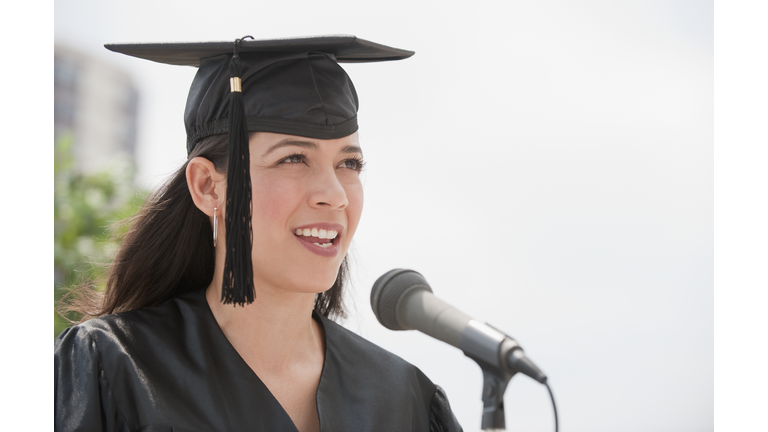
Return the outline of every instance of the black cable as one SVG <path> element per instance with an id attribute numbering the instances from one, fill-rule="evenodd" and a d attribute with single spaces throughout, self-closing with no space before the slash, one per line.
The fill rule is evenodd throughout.
<path id="1" fill-rule="evenodd" d="M 544 383 L 545 387 L 546 386 L 552 401 L 553 411 L 554 411 L 555 427 L 555 432 L 558 432 L 558 417 L 557 410 L 552 390 L 547 382 Z"/>

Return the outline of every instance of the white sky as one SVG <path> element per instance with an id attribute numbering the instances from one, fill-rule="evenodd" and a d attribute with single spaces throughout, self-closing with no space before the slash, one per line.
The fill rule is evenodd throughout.
<path id="1" fill-rule="evenodd" d="M 362 6 L 363 2 L 153 2 L 56 1 L 54 39 L 130 71 L 141 90 L 139 152 L 141 183 L 155 186 L 185 160 L 183 108 L 194 69 L 161 65 L 113 54 L 101 46 L 110 42 L 229 40 L 251 33 L 255 38 L 344 33 L 417 52 L 410 60 L 389 63 L 345 65 L 360 95 L 361 140 L 368 164 L 365 176 L 366 206 L 354 249 L 355 310 L 346 326 L 417 365 L 436 383 L 444 387 L 465 431 L 480 430 L 480 369 L 459 351 L 416 332 L 390 332 L 379 325 L 368 305 L 369 289 L 377 277 L 394 267 L 411 268 L 423 273 L 438 296 L 513 336 L 548 375 L 558 403 L 562 431 L 706 431 L 714 429 L 713 62 L 713 3 L 704 1 L 567 2 L 472 2 L 471 7 L 440 2 L 393 1 Z M 514 377 L 505 398 L 508 430 L 551 431 L 554 422 L 546 389 L 526 377 Z"/>

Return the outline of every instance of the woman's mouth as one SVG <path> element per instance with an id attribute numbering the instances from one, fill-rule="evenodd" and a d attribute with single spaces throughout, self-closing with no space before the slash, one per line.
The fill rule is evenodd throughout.
<path id="1" fill-rule="evenodd" d="M 323 256 L 335 256 L 339 250 L 339 233 L 342 229 L 332 229 L 329 227 L 323 228 L 314 227 L 310 228 L 296 228 L 293 233 L 302 244 L 314 253 Z"/>
<path id="2" fill-rule="evenodd" d="M 296 229 L 294 232 L 295 235 L 301 237 L 301 241 L 307 241 L 319 247 L 326 248 L 333 245 L 338 235 L 338 231 L 314 228 L 305 228 L 303 229 Z"/>

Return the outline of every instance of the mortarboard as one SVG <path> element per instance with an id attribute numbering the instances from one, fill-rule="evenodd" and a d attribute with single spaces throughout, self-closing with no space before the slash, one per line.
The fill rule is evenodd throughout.
<path id="1" fill-rule="evenodd" d="M 339 63 L 373 62 L 404 59 L 413 55 L 412 51 L 394 48 L 346 35 L 257 40 L 238 39 L 233 42 L 202 42 L 107 44 L 106 48 L 116 52 L 165 64 L 195 66 L 198 71 L 191 85 L 184 116 L 187 139 L 187 152 L 191 152 L 197 142 L 208 136 L 229 133 L 229 160 L 225 220 L 227 246 L 222 290 L 222 302 L 242 305 L 252 302 L 254 297 L 251 254 L 252 242 L 251 215 L 251 191 L 248 142 L 248 132 L 272 132 L 322 139 L 342 138 L 357 131 L 358 96 L 350 79 Z"/>

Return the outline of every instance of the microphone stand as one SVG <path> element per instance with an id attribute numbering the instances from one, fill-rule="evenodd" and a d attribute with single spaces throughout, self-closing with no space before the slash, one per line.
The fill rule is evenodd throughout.
<path id="1" fill-rule="evenodd" d="M 476 356 L 465 353 L 466 355 L 476 361 L 483 373 L 483 384 L 482 395 L 483 407 L 481 429 L 488 431 L 501 431 L 506 429 L 504 405 L 504 395 L 508 384 L 510 380 L 516 373 L 516 371 L 510 371 L 509 368 L 502 369 L 498 367 L 498 363 L 491 364 Z M 512 339 L 506 338 L 502 343 L 499 350 L 501 353 L 506 352 L 515 347 L 519 347 Z"/>
<path id="2" fill-rule="evenodd" d="M 488 324 L 484 325 L 472 319 L 462 334 L 459 345 L 466 355 L 477 362 L 483 373 L 483 388 L 482 393 L 483 407 L 482 422 L 481 426 L 482 430 L 499 431 L 506 429 L 503 397 L 510 379 L 519 371 L 544 385 L 548 378 L 526 357 L 522 349 L 516 341 Z M 482 333 L 487 337 L 478 337 Z"/>

